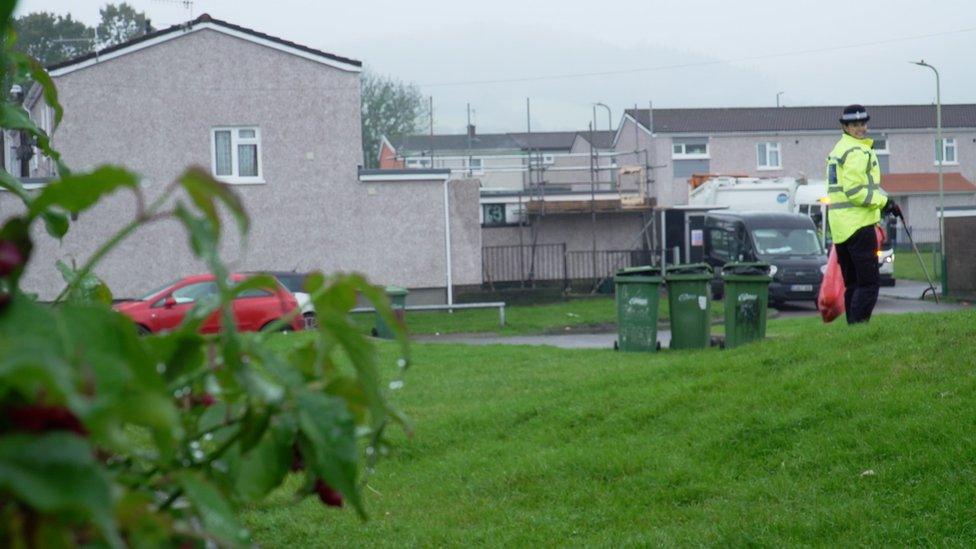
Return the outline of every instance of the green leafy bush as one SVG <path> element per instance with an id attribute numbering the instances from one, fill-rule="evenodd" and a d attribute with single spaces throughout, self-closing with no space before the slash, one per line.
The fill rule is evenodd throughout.
<path id="1" fill-rule="evenodd" d="M 224 215 L 232 218 L 243 235 L 250 224 L 239 197 L 200 168 L 190 168 L 150 204 L 144 198 L 137 175 L 119 166 L 104 166 L 86 173 L 72 173 L 20 105 L 4 102 L 0 108 L 0 127 L 24 132 L 57 167 L 59 176 L 36 194 L 29 193 L 7 172 L 0 173 L 0 185 L 23 201 L 23 212 L 4 221 L 0 230 L 0 546 L 51 547 L 88 544 L 113 546 L 237 546 L 251 543 L 235 512 L 241 505 L 262 499 L 295 470 L 306 478 L 298 496 L 316 496 L 327 506 L 349 505 L 363 518 L 366 514 L 361 495 L 365 474 L 384 448 L 384 433 L 390 423 L 407 424 L 385 399 L 372 342 L 360 334 L 348 316 L 360 294 L 372 301 L 391 326 L 397 325 L 383 292 L 358 275 L 310 275 L 307 285 L 320 321 L 315 339 L 286 355 L 265 344 L 274 333 L 243 334 L 235 332 L 230 301 L 242 291 L 276 284 L 272 278 L 260 275 L 235 284 L 218 254 Z M 169 217 L 185 225 L 192 251 L 216 276 L 220 300 L 198 303 L 177 330 L 160 336 L 139 337 L 134 323 L 111 309 L 112 291 L 93 274 L 101 258 L 142 226 Z M 42 222 L 51 238 L 62 238 L 70 229 L 70 217 L 95 207 L 107 194 L 131 192 L 137 206 L 135 217 L 77 268 L 58 263 L 67 285 L 51 305 L 39 303 L 21 291 L 20 280 L 34 250 L 31 227 Z M 58 123 L 63 113 L 52 81 L 36 61 L 12 51 L 11 15 L 15 2 L 4 2 L 0 8 L 0 35 L 8 37 L 0 62 L 5 80 L 29 78 L 40 85 Z M 199 335 L 200 324 L 216 311 L 226 329 L 212 338 Z M 400 330 L 400 372 L 408 365 L 406 338 Z"/>

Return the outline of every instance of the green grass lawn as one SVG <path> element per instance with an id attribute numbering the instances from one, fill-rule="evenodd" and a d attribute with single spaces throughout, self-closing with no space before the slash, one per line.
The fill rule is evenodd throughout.
<path id="1" fill-rule="evenodd" d="M 498 309 L 463 310 L 452 313 L 407 311 L 407 325 L 410 334 L 430 334 L 495 332 L 504 335 L 516 335 L 563 332 L 568 328 L 578 330 L 608 328 L 612 329 L 617 320 L 614 298 L 602 297 L 579 298 L 561 302 L 539 305 L 506 307 L 506 327 L 500 328 Z M 359 314 L 354 317 L 364 331 L 368 331 L 373 326 L 374 318 L 372 314 Z M 713 319 L 721 319 L 724 312 L 724 304 L 721 300 L 711 302 L 711 312 Z M 659 318 L 666 321 L 669 317 L 667 297 L 663 295 L 659 305 Z"/>
<path id="2" fill-rule="evenodd" d="M 899 250 L 896 254 L 896 258 L 894 264 L 894 275 L 896 280 L 901 279 L 910 280 L 925 281 L 925 276 L 917 258 L 912 250 Z M 935 254 L 934 252 L 919 252 L 924 263 L 925 267 L 933 281 L 937 283 L 939 279 L 937 265 L 933 263 Z"/>
<path id="3" fill-rule="evenodd" d="M 363 524 L 350 510 L 325 509 L 313 498 L 294 504 L 291 490 L 282 490 L 243 516 L 262 546 L 491 546 L 826 545 L 970 545 L 976 537 L 976 362 L 976 311 L 933 315 L 883 315 L 855 328 L 810 318 L 772 321 L 768 340 L 729 351 L 664 352 L 648 355 L 607 351 L 504 346 L 416 345 L 406 386 L 391 396 L 416 423 L 413 438 L 394 433 L 396 447 L 371 478 L 366 493 L 371 519 Z M 395 348 L 383 342 L 380 348 L 387 375 L 394 373 Z M 295 344 L 304 334 L 284 337 L 278 344 Z"/>

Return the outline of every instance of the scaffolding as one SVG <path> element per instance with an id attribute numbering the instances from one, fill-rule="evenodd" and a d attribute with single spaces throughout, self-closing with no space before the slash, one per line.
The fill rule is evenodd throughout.
<path id="1" fill-rule="evenodd" d="M 526 140 L 520 151 L 514 154 L 483 156 L 475 166 L 474 128 L 471 124 L 471 108 L 468 104 L 467 150 L 453 155 L 435 155 L 432 108 L 431 117 L 430 151 L 425 151 L 430 168 L 450 168 L 454 175 L 468 178 L 501 174 L 521 173 L 521 189 L 505 194 L 517 198 L 517 214 L 518 248 L 526 251 L 517 254 L 520 276 L 519 287 L 534 287 L 539 273 L 537 259 L 540 246 L 552 246 L 540 241 L 540 235 L 546 230 L 547 218 L 553 215 L 590 214 L 591 248 L 589 252 L 594 283 L 591 292 L 595 292 L 606 277 L 597 265 L 606 263 L 611 272 L 621 264 L 609 265 L 608 260 L 600 256 L 597 241 L 597 216 L 618 213 L 640 213 L 641 227 L 628 248 L 638 249 L 652 263 L 657 264 L 653 249 L 655 227 L 652 213 L 656 204 L 652 191 L 654 167 L 648 145 L 641 146 L 638 126 L 634 125 L 634 149 L 625 151 L 614 151 L 599 147 L 594 123 L 590 124 L 587 131 L 577 133 L 587 141 L 587 150 L 583 152 L 557 152 L 540 147 L 532 142 L 531 101 L 526 98 Z M 493 288 L 495 283 L 490 272 L 483 265 L 485 282 Z M 626 250 L 615 250 L 612 257 L 627 258 Z M 567 252 L 564 245 L 564 264 Z M 491 165 L 484 161 L 490 157 Z"/>

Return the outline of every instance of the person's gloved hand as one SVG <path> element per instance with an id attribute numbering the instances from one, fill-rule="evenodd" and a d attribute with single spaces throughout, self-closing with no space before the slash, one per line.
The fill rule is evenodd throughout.
<path id="1" fill-rule="evenodd" d="M 892 215 L 899 218 L 903 218 L 901 208 L 894 201 L 889 198 L 882 210 L 882 215 Z"/>

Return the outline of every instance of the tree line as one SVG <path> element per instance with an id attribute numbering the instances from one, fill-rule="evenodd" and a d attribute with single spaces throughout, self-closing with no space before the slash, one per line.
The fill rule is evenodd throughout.
<path id="1" fill-rule="evenodd" d="M 123 2 L 119 4 L 110 3 L 99 9 L 100 21 L 96 26 L 90 27 L 84 23 L 75 19 L 69 14 L 62 15 L 51 12 L 33 12 L 17 18 L 13 21 L 13 27 L 18 35 L 16 49 L 36 59 L 45 67 L 100 49 L 121 43 L 154 31 L 150 20 L 144 12 L 136 11 L 129 3 Z"/>

